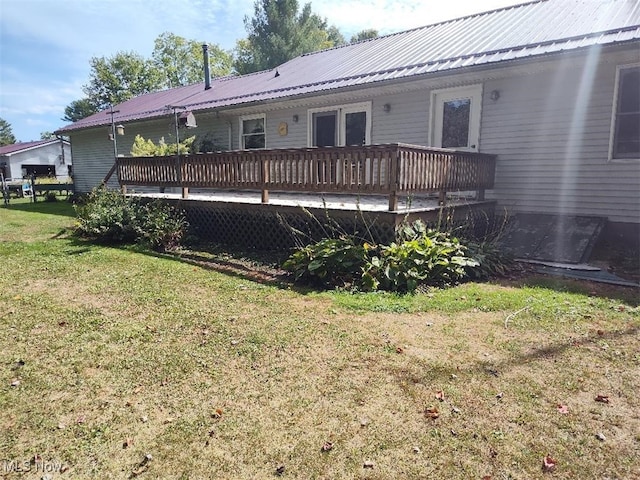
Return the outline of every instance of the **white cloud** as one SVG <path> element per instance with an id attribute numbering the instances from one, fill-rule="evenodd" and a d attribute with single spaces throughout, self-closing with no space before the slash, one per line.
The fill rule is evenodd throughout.
<path id="1" fill-rule="evenodd" d="M 328 19 L 329 23 L 338 26 L 347 38 L 360 31 L 372 28 L 378 30 L 382 34 L 392 33 L 480 12 L 520 3 L 525 0 L 416 0 L 352 0 L 348 1 L 334 0 L 323 0 L 312 4 L 314 11 Z"/>

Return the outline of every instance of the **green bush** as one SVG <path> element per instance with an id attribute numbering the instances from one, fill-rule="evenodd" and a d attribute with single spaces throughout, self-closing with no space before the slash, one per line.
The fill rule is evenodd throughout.
<path id="1" fill-rule="evenodd" d="M 143 203 L 140 199 L 124 196 L 119 191 L 110 190 L 105 187 L 96 188 L 81 202 L 74 206 L 77 216 L 77 222 L 75 228 L 76 234 L 107 244 L 140 243 L 158 250 L 165 250 L 177 247 L 185 233 L 187 225 L 183 215 L 170 206 L 159 202 Z"/>
<path id="2" fill-rule="evenodd" d="M 354 236 L 343 235 L 338 238 L 328 238 L 301 248 L 294 252 L 282 266 L 292 272 L 296 281 L 329 287 L 350 287 L 365 291 L 373 291 L 379 289 L 401 292 L 412 292 L 422 285 L 447 285 L 459 282 L 468 276 L 470 271 L 479 266 L 479 262 L 467 254 L 467 248 L 456 238 L 448 234 L 429 229 L 420 221 L 404 226 L 398 232 L 396 240 L 389 245 L 374 246 L 368 243 L 356 240 Z"/>
<path id="3" fill-rule="evenodd" d="M 163 136 L 161 137 L 157 145 L 150 139 L 145 139 L 139 134 L 134 138 L 134 142 L 130 151 L 130 154 L 135 157 L 154 156 L 162 156 L 175 155 L 177 150 L 181 155 L 190 153 L 192 145 L 197 137 L 193 136 L 189 137 L 180 142 L 176 148 L 176 143 L 166 143 Z"/>
<path id="4" fill-rule="evenodd" d="M 487 241 L 470 241 L 465 243 L 468 249 L 468 256 L 474 259 L 479 265 L 465 269 L 468 277 L 475 279 L 483 279 L 505 275 L 513 264 L 513 258 L 507 254 L 498 246 L 497 242 Z"/>
<path id="5" fill-rule="evenodd" d="M 300 248 L 296 251 L 284 262 L 283 267 L 293 273 L 296 281 L 328 287 L 335 287 L 358 286 L 361 281 L 364 267 L 367 263 L 367 250 L 364 246 L 356 244 L 353 238 L 348 236 L 342 236 L 338 238 L 326 238 L 314 244 Z"/>
<path id="6" fill-rule="evenodd" d="M 398 235 L 397 241 L 381 248 L 380 269 L 379 279 L 382 288 L 393 291 L 404 292 L 413 292 L 421 285 L 441 286 L 453 284 L 461 281 L 466 275 L 466 269 L 476 267 L 479 263 L 466 255 L 466 247 L 456 238 L 449 234 L 428 229 L 423 222 L 418 221 L 412 224 L 402 227 Z"/>

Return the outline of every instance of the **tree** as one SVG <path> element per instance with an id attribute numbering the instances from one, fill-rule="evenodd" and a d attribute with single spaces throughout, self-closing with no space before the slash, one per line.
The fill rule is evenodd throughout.
<path id="1" fill-rule="evenodd" d="M 365 40 L 375 38 L 376 38 L 380 35 L 376 29 L 366 29 L 359 32 L 351 37 L 350 43 L 354 43 Z"/>
<path id="2" fill-rule="evenodd" d="M 0 118 L 0 146 L 9 145 L 16 143 L 17 141 L 12 131 L 11 124 L 4 119 Z"/>
<path id="3" fill-rule="evenodd" d="M 44 131 L 40 133 L 40 139 L 43 140 L 47 140 L 54 139 L 56 138 L 54 133 L 49 131 Z"/>
<path id="4" fill-rule="evenodd" d="M 169 32 L 165 32 L 155 39 L 155 46 L 152 56 L 153 63 L 163 77 L 163 85 L 170 88 L 202 82 L 204 78 L 202 43 L 194 40 L 189 40 Z M 209 46 L 210 75 L 214 77 L 226 76 L 231 73 L 233 60 L 230 53 L 221 49 L 218 45 L 213 44 Z"/>
<path id="5" fill-rule="evenodd" d="M 333 27 L 327 27 L 326 21 L 312 12 L 310 3 L 305 4 L 300 12 L 297 0 L 257 0 L 254 6 L 254 15 L 252 19 L 245 17 L 244 22 L 249 37 L 245 40 L 241 40 L 237 43 L 236 50 L 237 59 L 235 63 L 236 71 L 241 74 L 249 73 L 275 67 L 302 54 L 334 46 L 336 41 L 344 41 L 342 35 Z"/>
<path id="6" fill-rule="evenodd" d="M 155 47 L 151 58 L 147 59 L 134 52 L 119 52 L 111 57 L 95 57 L 91 59 L 91 68 L 89 82 L 82 87 L 86 97 L 72 102 L 65 109 L 64 121 L 75 122 L 92 114 L 105 109 L 111 104 L 116 104 L 146 93 L 204 81 L 203 55 L 201 43 L 193 40 L 188 40 L 166 31 L 155 40 Z M 221 76 L 230 74 L 232 70 L 232 56 L 217 45 L 209 45 L 210 73 L 214 76 Z"/>
<path id="7" fill-rule="evenodd" d="M 107 108 L 110 104 L 118 104 L 140 95 L 160 90 L 163 84 L 162 75 L 151 61 L 134 52 L 119 52 L 111 57 L 92 57 L 91 62 L 91 70 L 89 83 L 83 87 L 83 91 L 94 105 L 100 110 Z"/>
<path id="8" fill-rule="evenodd" d="M 61 120 L 68 122 L 75 122 L 82 119 L 87 117 L 99 111 L 98 109 L 89 98 L 83 98 L 83 99 L 72 101 L 65 109 L 65 115 Z"/>

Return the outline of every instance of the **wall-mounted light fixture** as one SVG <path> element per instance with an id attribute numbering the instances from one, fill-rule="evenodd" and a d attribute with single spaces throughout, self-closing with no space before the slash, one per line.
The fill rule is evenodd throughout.
<path id="1" fill-rule="evenodd" d="M 294 114 L 292 118 L 293 122 L 296 123 L 299 121 L 299 116 L 296 114 Z"/>
<path id="2" fill-rule="evenodd" d="M 494 101 L 497 101 L 500 97 L 500 91 L 498 90 L 492 90 L 490 93 L 490 99 Z"/>
<path id="3" fill-rule="evenodd" d="M 383 109 L 385 113 L 389 113 L 391 109 L 391 105 L 389 103 L 385 103 L 383 106 Z"/>

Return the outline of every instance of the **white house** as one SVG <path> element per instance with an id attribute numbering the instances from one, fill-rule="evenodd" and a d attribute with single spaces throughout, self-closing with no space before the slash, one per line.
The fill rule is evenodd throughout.
<path id="1" fill-rule="evenodd" d="M 53 177 L 65 182 L 72 174 L 72 160 L 70 143 L 65 140 L 50 139 L 38 141 L 12 144 L 0 147 L 0 170 L 6 179 L 21 179 L 33 175 L 37 177 Z"/>
<path id="2" fill-rule="evenodd" d="M 208 80 L 198 84 L 140 96 L 115 107 L 114 121 L 125 126 L 127 134 L 118 138 L 118 154 L 127 156 L 136 134 L 155 140 L 172 138 L 174 107 L 194 113 L 199 127 L 188 133 L 209 137 L 219 150 L 268 149 L 304 149 L 328 146 L 350 146 L 398 143 L 495 155 L 495 181 L 485 197 L 513 214 L 545 214 L 559 216 L 585 216 L 603 218 L 609 232 L 618 232 L 637 242 L 640 237 L 640 3 L 636 0 L 538 0 L 300 56 L 266 72 Z M 108 137 L 112 116 L 103 111 L 58 130 L 72 139 L 77 191 L 88 191 L 100 182 L 114 163 L 113 144 Z"/>

